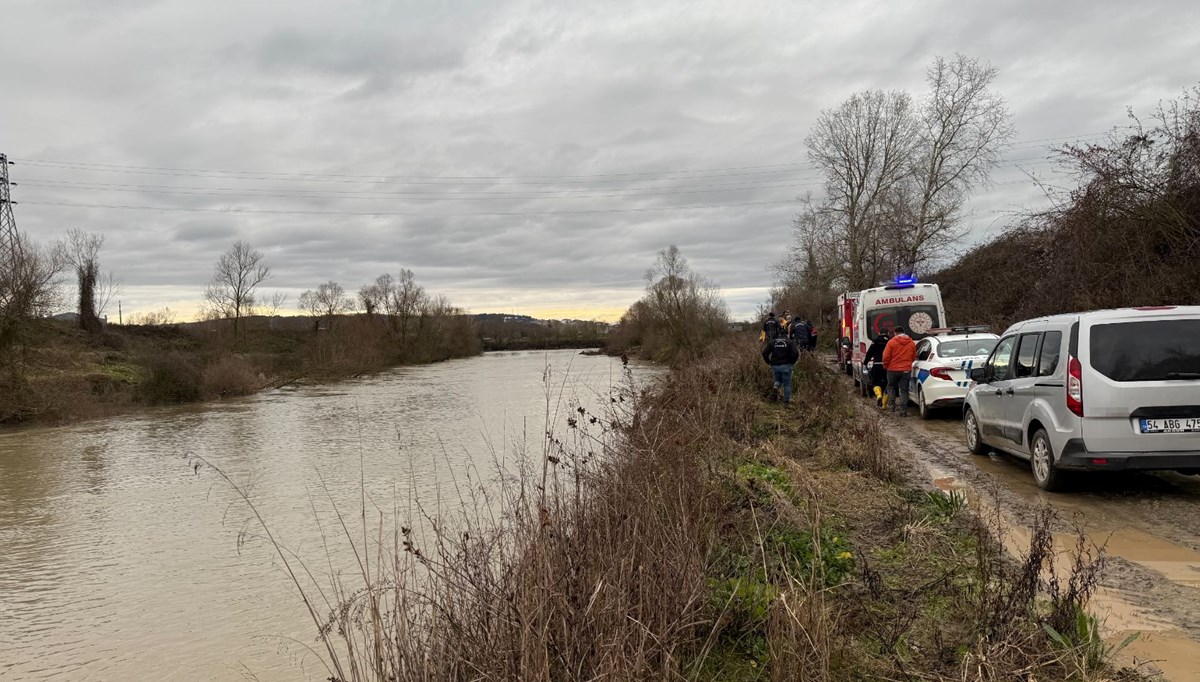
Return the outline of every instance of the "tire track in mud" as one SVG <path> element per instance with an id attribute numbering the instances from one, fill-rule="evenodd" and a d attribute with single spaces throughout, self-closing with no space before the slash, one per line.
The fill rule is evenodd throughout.
<path id="1" fill-rule="evenodd" d="M 1146 673 L 1162 672 L 1172 682 L 1200 681 L 1200 477 L 1171 473 L 1119 473 L 1078 476 L 1066 493 L 1046 493 L 1035 486 L 1027 463 L 1017 458 L 994 452 L 987 456 L 974 456 L 966 450 L 963 428 L 956 415 L 947 413 L 924 421 L 910 411 L 909 418 L 881 416 L 883 429 L 896 445 L 903 473 L 916 485 L 945 490 L 963 490 L 983 508 L 996 508 L 1014 528 L 1008 545 L 1016 550 L 1026 527 L 1039 507 L 1048 506 L 1056 511 L 1063 525 L 1054 536 L 1066 555 L 1074 545 L 1075 528 L 1081 529 L 1095 545 L 1104 547 L 1107 560 L 1092 607 L 1103 619 L 1111 639 L 1118 640 L 1131 631 L 1144 633 L 1121 655 L 1127 665 L 1153 661 L 1139 669 Z M 873 401 L 862 399 L 863 405 L 873 406 Z"/>

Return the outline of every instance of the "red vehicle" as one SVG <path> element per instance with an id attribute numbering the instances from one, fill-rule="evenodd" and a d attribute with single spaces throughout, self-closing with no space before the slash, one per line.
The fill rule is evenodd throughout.
<path id="1" fill-rule="evenodd" d="M 860 296 L 860 292 L 847 292 L 838 296 L 837 305 L 838 340 L 837 349 L 838 363 L 848 375 L 853 375 L 853 328 L 855 313 Z"/>

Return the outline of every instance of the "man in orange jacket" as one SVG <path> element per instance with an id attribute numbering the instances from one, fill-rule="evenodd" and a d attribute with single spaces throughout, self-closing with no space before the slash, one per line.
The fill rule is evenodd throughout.
<path id="1" fill-rule="evenodd" d="M 887 393 L 890 412 L 895 413 L 898 404 L 901 417 L 907 416 L 908 391 L 911 378 L 912 367 L 916 356 L 916 345 L 901 326 L 896 326 L 893 331 L 893 335 L 884 349 L 882 363 L 887 372 Z"/>

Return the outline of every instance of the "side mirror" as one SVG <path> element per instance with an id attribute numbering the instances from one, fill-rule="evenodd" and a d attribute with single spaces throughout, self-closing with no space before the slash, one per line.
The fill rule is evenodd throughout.
<path id="1" fill-rule="evenodd" d="M 981 383 L 986 383 L 986 367 L 980 367 L 978 368 L 973 368 L 970 372 L 970 378 L 973 382 L 983 384 Z"/>

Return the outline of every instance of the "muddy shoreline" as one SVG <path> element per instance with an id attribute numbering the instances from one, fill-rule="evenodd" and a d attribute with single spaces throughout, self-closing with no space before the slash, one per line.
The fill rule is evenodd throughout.
<path id="1" fill-rule="evenodd" d="M 903 460 L 901 469 L 912 484 L 933 489 L 962 491 L 977 504 L 1000 512 L 1012 526 L 1014 552 L 1020 545 L 1020 535 L 1039 507 L 1048 506 L 1058 514 L 1055 542 L 1063 556 L 1069 556 L 1079 529 L 1107 558 L 1100 582 L 1101 591 L 1093 598 L 1093 610 L 1104 619 L 1108 639 L 1118 641 L 1134 631 L 1142 635 L 1121 654 L 1126 662 L 1152 678 L 1157 674 L 1175 682 L 1200 679 L 1200 478 L 1171 472 L 1107 474 L 1080 476 L 1066 493 L 1047 493 L 1035 487 L 1027 463 L 1002 453 L 974 457 L 966 449 L 959 420 L 948 413 L 930 419 L 886 417 L 881 422 Z"/>

